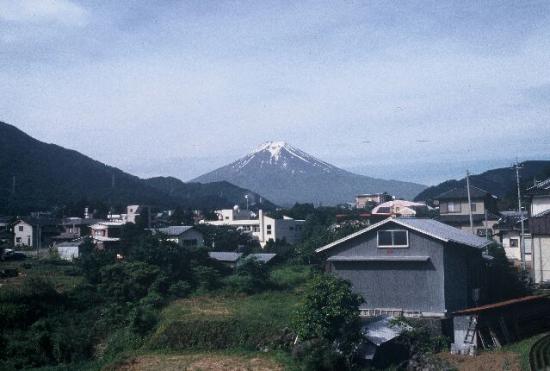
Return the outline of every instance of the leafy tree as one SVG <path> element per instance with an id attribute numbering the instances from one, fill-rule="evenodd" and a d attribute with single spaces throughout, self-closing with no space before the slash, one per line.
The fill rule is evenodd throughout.
<path id="1" fill-rule="evenodd" d="M 330 344 L 334 351 L 343 355 L 346 360 L 347 367 L 351 367 L 354 350 L 361 340 L 361 328 L 359 316 L 359 306 L 363 300 L 360 296 L 352 292 L 350 283 L 330 275 L 315 275 L 307 286 L 304 295 L 304 300 L 294 316 L 294 327 L 301 341 L 321 341 Z"/>
<path id="2" fill-rule="evenodd" d="M 158 267 L 142 262 L 124 262 L 113 264 L 102 268 L 100 272 L 101 276 L 101 282 L 98 287 L 100 292 L 113 301 L 124 302 L 130 302 L 138 300 L 144 297 L 148 294 L 149 290 L 159 275 L 160 271 Z"/>
<path id="3" fill-rule="evenodd" d="M 233 227 L 227 226 L 198 225 L 194 227 L 203 234 L 205 245 L 215 251 L 234 251 L 242 247 L 246 250 L 254 249 L 259 247 L 258 241 L 252 238 L 252 236 L 248 233 L 244 233 L 238 230 Z"/>
<path id="4" fill-rule="evenodd" d="M 173 214 L 170 216 L 169 220 L 171 224 L 176 225 L 194 225 L 194 215 L 192 210 L 190 209 L 185 209 L 181 207 L 176 207 Z"/>
<path id="5" fill-rule="evenodd" d="M 238 292 L 248 293 L 249 294 L 259 292 L 265 289 L 269 286 L 269 274 L 268 267 L 263 263 L 253 258 L 245 258 L 237 265 L 235 274 L 228 278 L 227 282 L 232 289 Z"/>
<path id="6" fill-rule="evenodd" d="M 488 280 L 487 285 L 488 290 L 487 303 L 496 302 L 519 297 L 527 295 L 530 291 L 527 282 L 527 277 L 523 277 L 507 258 L 502 246 L 494 243 L 488 247 L 488 254 L 494 258 L 489 264 L 486 276 Z"/>

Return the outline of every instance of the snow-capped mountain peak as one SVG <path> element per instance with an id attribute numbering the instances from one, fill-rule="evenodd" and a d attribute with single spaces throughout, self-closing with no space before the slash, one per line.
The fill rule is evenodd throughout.
<path id="1" fill-rule="evenodd" d="M 279 159 L 281 152 L 284 149 L 288 147 L 292 147 L 290 145 L 283 141 L 269 141 L 264 143 L 251 153 L 251 154 L 255 154 L 260 152 L 267 151 L 271 153 L 271 157 L 276 161 Z"/>
<path id="2" fill-rule="evenodd" d="M 232 164 L 232 168 L 238 171 L 250 165 L 258 166 L 262 168 L 271 167 L 276 167 L 293 174 L 298 173 L 304 173 L 312 169 L 326 173 L 341 170 L 333 166 L 302 151 L 296 148 L 284 141 L 268 141 L 259 146 L 253 151 L 239 160 Z"/>
<path id="3" fill-rule="evenodd" d="M 334 204 L 352 201 L 357 194 L 375 192 L 386 192 L 404 197 L 413 197 L 426 187 L 420 185 L 396 181 L 390 181 L 354 174 L 327 163 L 283 141 L 267 141 L 243 157 L 232 163 L 214 170 L 193 180 L 202 183 L 225 181 L 254 191 L 264 196 L 279 205 L 292 205 L 297 202 L 310 202 L 328 204 Z"/>

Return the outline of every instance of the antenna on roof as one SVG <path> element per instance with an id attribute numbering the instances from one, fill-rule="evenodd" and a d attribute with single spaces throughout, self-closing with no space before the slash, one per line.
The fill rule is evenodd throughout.
<path id="1" fill-rule="evenodd" d="M 519 170 L 524 167 L 516 158 L 516 162 L 513 165 L 516 175 L 517 190 L 518 204 L 518 211 L 521 225 L 520 238 L 520 251 L 521 267 L 522 271 L 526 271 L 525 254 L 525 250 L 524 227 L 524 220 L 522 210 L 521 194 L 520 179 Z"/>
<path id="2" fill-rule="evenodd" d="M 473 219 L 472 210 L 471 196 L 470 189 L 470 183 L 469 178 L 470 174 L 468 169 L 466 172 L 466 174 L 467 192 L 468 200 L 469 220 L 471 230 L 472 234 L 475 234 L 474 231 Z"/>

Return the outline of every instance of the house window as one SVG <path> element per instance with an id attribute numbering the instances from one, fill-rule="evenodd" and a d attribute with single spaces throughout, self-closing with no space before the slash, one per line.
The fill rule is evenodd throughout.
<path id="1" fill-rule="evenodd" d="M 267 233 L 269 236 L 272 232 L 272 227 L 271 225 L 267 225 Z"/>
<path id="2" fill-rule="evenodd" d="M 461 203 L 459 202 L 455 202 L 451 201 L 447 203 L 447 209 L 449 213 L 460 213 L 461 211 Z"/>
<path id="3" fill-rule="evenodd" d="M 21 237 L 17 237 L 16 239 L 16 243 L 21 243 L 22 240 Z"/>
<path id="4" fill-rule="evenodd" d="M 24 226 L 19 226 L 18 228 L 21 233 L 24 229 Z"/>
<path id="5" fill-rule="evenodd" d="M 408 240 L 408 230 L 379 230 L 378 233 L 378 247 L 409 247 Z"/>
<path id="6" fill-rule="evenodd" d="M 510 241 L 510 247 L 517 248 L 519 245 L 519 240 L 515 238 L 511 238 Z"/>
<path id="7" fill-rule="evenodd" d="M 198 240 L 196 239 L 187 239 L 183 240 L 183 246 L 193 247 L 198 245 Z"/>
<path id="8" fill-rule="evenodd" d="M 472 212 L 476 212 L 477 211 L 477 207 L 476 203 L 471 203 L 471 210 Z"/>

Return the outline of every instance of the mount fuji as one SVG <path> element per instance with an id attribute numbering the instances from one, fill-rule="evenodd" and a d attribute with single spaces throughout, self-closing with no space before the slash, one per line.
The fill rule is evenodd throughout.
<path id="1" fill-rule="evenodd" d="M 348 202 L 352 202 L 357 194 L 365 193 L 386 192 L 402 198 L 411 199 L 427 187 L 419 184 L 392 180 L 386 180 L 355 174 L 339 168 L 306 153 L 285 142 L 266 142 L 252 152 L 232 163 L 195 178 L 193 182 L 205 183 L 219 181 L 227 181 L 234 184 L 254 191 L 266 197 L 276 204 L 283 206 L 288 206 L 298 202 L 303 203 L 307 202 L 326 205 L 332 205 Z"/>

